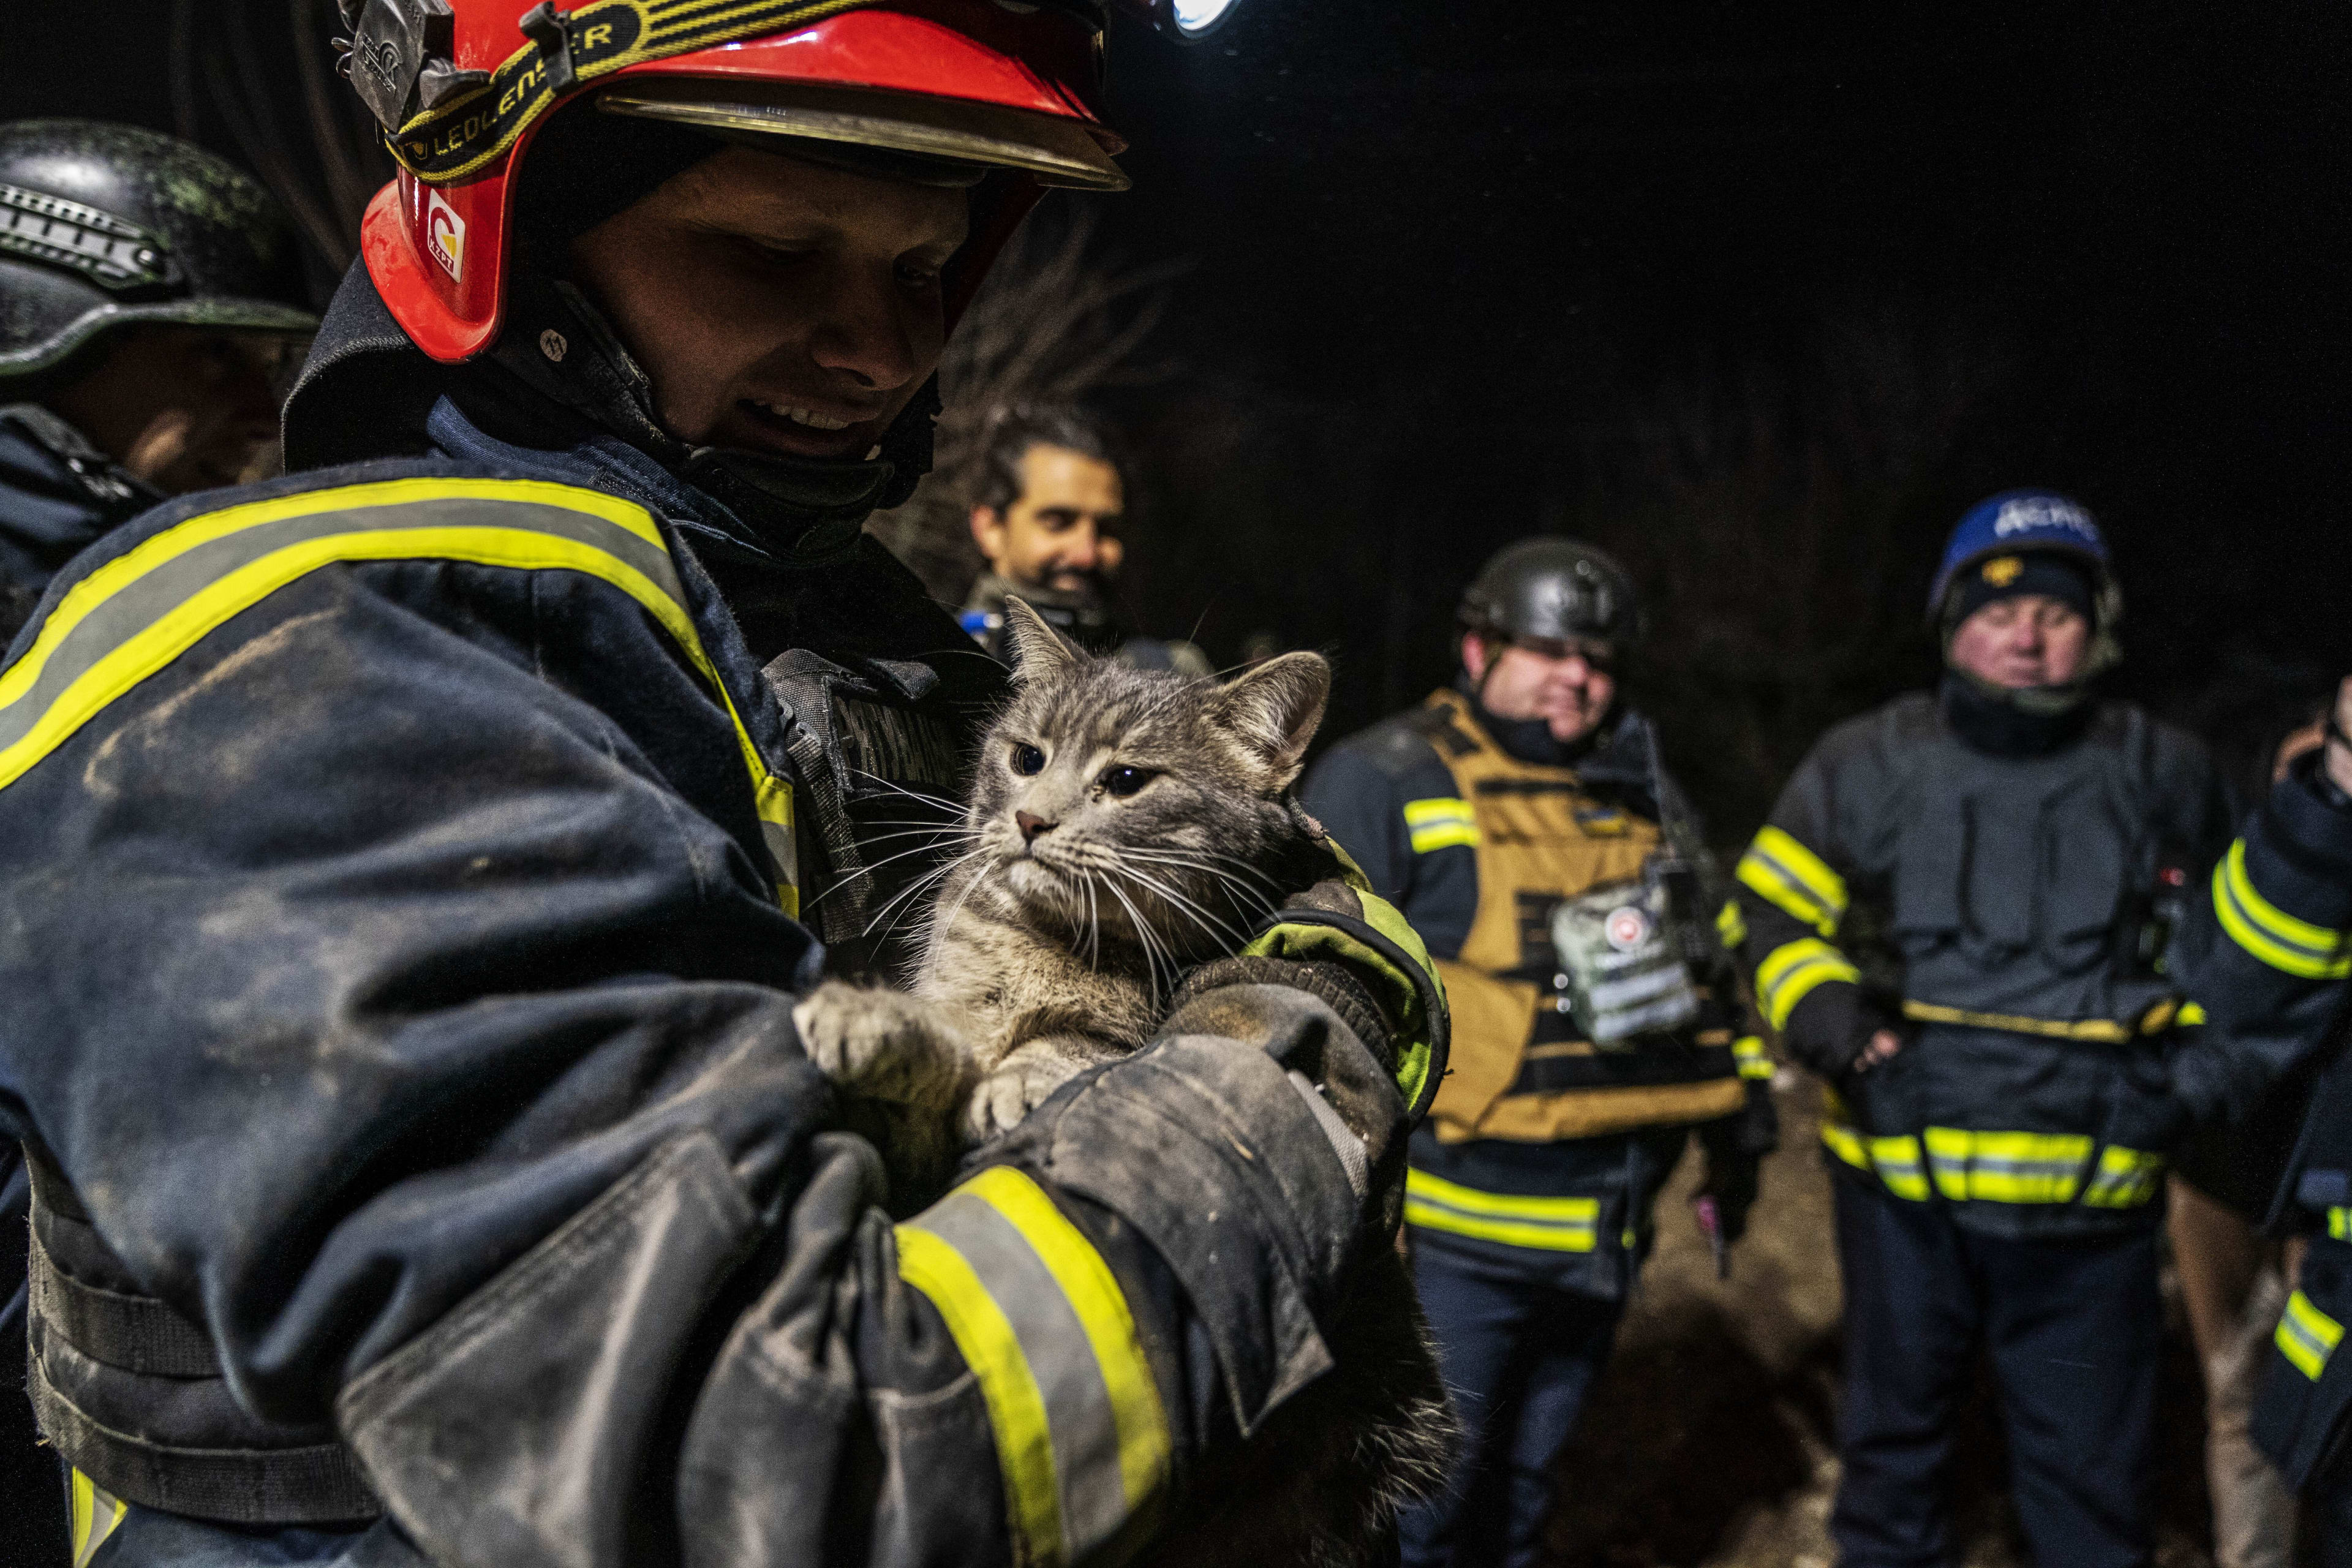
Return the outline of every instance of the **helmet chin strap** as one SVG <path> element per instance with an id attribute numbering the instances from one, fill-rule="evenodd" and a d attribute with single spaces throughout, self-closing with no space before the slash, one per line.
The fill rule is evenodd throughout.
<path id="1" fill-rule="evenodd" d="M 689 447 L 663 428 L 655 412 L 651 381 L 593 302 L 573 285 L 539 274 L 518 271 L 510 282 L 508 322 L 488 357 L 523 383 L 635 447 L 738 514 L 759 536 L 765 552 L 784 565 L 814 566 L 838 560 L 855 548 L 866 519 L 875 510 L 901 504 L 932 465 L 932 425 L 940 408 L 936 377 L 926 383 L 891 424 L 870 458 L 816 458 L 717 447 Z"/>

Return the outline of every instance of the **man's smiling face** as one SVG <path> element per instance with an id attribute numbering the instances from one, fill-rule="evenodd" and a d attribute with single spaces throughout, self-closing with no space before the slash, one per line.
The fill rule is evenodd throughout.
<path id="1" fill-rule="evenodd" d="M 658 420 L 680 442 L 815 458 L 864 458 L 935 369 L 946 337 L 940 271 L 966 237 L 967 192 L 877 179 L 746 148 L 729 147 L 668 180 L 646 198 L 583 235 L 571 247 L 572 275 L 605 313 L 651 380 Z"/>

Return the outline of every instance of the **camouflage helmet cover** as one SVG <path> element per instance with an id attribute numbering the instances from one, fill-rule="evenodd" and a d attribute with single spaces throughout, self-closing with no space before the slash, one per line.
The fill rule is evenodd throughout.
<path id="1" fill-rule="evenodd" d="M 0 387 L 60 375 L 98 341 L 125 327 L 153 323 L 305 333 L 314 331 L 293 230 L 275 199 L 258 183 L 221 158 L 176 138 L 134 127 L 68 119 L 0 122 Z"/>

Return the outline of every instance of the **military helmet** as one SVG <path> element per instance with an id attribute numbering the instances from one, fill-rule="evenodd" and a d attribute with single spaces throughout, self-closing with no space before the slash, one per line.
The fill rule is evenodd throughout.
<path id="1" fill-rule="evenodd" d="M 1631 576 L 1612 556 L 1583 542 L 1561 537 L 1538 537 L 1512 543 L 1488 559 L 1465 593 L 1456 616 L 1463 630 L 1517 639 L 1600 641 L 1620 651 L 1638 639 L 1641 629 L 1639 604 Z"/>
<path id="2" fill-rule="evenodd" d="M 263 186 L 226 161 L 188 142 L 143 129 L 93 121 L 46 120 L 0 123 L 0 401 L 29 396 L 28 383 L 60 379 L 98 342 L 122 328 L 154 323 L 301 333 L 313 331 L 294 233 L 277 202 Z"/>

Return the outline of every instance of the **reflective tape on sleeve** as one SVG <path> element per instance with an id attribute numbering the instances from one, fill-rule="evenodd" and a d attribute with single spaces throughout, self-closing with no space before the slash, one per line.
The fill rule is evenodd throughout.
<path id="1" fill-rule="evenodd" d="M 1823 938 L 1833 937 L 1849 902 L 1845 882 L 1822 859 L 1788 833 L 1769 824 L 1760 829 L 1735 868 L 1736 879 L 1748 889 L 1793 918 L 1817 930 Z"/>
<path id="2" fill-rule="evenodd" d="M 1408 1167 L 1405 1220 L 1413 1226 L 1495 1243 L 1541 1251 L 1582 1253 L 1595 1250 L 1601 1206 L 1598 1197 L 1544 1197 L 1486 1193 Z"/>
<path id="3" fill-rule="evenodd" d="M 1808 938 L 1782 945 L 1769 952 L 1759 965 L 1756 978 L 1759 1002 L 1773 1029 L 1784 1030 L 1796 1006 L 1816 987 L 1828 982 L 1859 983 L 1860 972 L 1838 950 L 1822 940 Z"/>
<path id="4" fill-rule="evenodd" d="M 1857 1170 L 1874 1174 L 1890 1193 L 1907 1201 L 1923 1202 L 1930 1196 L 1927 1173 L 1918 1140 L 1907 1134 L 1865 1138 L 1849 1124 L 1826 1116 L 1821 1125 L 1822 1142 L 1843 1162 Z"/>
<path id="5" fill-rule="evenodd" d="M 1738 1037 L 1733 1043 L 1732 1047 L 1739 1076 L 1747 1079 L 1769 1080 L 1774 1077 L 1775 1068 L 1761 1037 L 1750 1035 Z"/>
<path id="6" fill-rule="evenodd" d="M 2151 1200 L 2168 1163 L 2163 1154 L 2111 1144 L 2102 1150 L 2082 1200 L 2085 1205 L 2116 1208 L 2137 1207 Z"/>
<path id="7" fill-rule="evenodd" d="M 2301 979 L 2339 979 L 2352 974 L 2352 951 L 2347 951 L 2347 933 L 2306 921 L 2285 912 L 2264 898 L 2252 883 L 2246 866 L 2243 838 L 2235 841 L 2213 874 L 2212 891 L 2216 918 L 2226 934 L 2241 948 L 2267 965 Z"/>
<path id="8" fill-rule="evenodd" d="M 79 1469 L 73 1469 L 68 1485 L 71 1568 L 89 1568 L 100 1549 L 117 1530 L 128 1513 L 128 1505 L 107 1492 Z"/>
<path id="9" fill-rule="evenodd" d="M 2316 1307 L 2300 1289 L 2291 1294 L 2273 1337 L 2274 1344 L 2294 1367 L 2310 1380 L 2317 1382 L 2345 1331 L 2341 1324 Z"/>
<path id="10" fill-rule="evenodd" d="M 1481 840 L 1472 806 L 1459 798 L 1441 797 L 1407 802 L 1402 808 L 1412 852 L 1422 854 L 1450 847 L 1475 847 Z"/>
<path id="11" fill-rule="evenodd" d="M 304 491 L 197 516 L 159 533 L 73 585 L 45 621 L 31 648 L 0 678 L 0 790 L 39 763 L 111 703 L 233 618 L 302 576 L 330 565 L 402 560 L 433 560 L 528 571 L 565 571 L 591 576 L 629 595 L 661 626 L 730 716 L 740 748 L 781 903 L 796 914 L 798 900 L 790 785 L 769 770 L 698 636 L 667 543 L 646 509 L 601 492 L 538 481 L 416 478 Z"/>
<path id="12" fill-rule="evenodd" d="M 1736 900 L 1727 900 L 1717 913 L 1716 923 L 1719 938 L 1726 950 L 1736 950 L 1747 941 L 1748 931 L 1744 918 Z"/>
<path id="13" fill-rule="evenodd" d="M 1028 1176 L 1003 1165 L 975 1175 L 914 1219 L 896 1227 L 900 1277 L 933 1303 L 980 1385 L 997 1445 L 1009 1515 L 1024 1564 L 1077 1563 L 1111 1541 L 1161 1498 L 1170 1474 L 1171 1441 L 1166 1417 L 1125 1296 L 1098 1253 Z"/>

